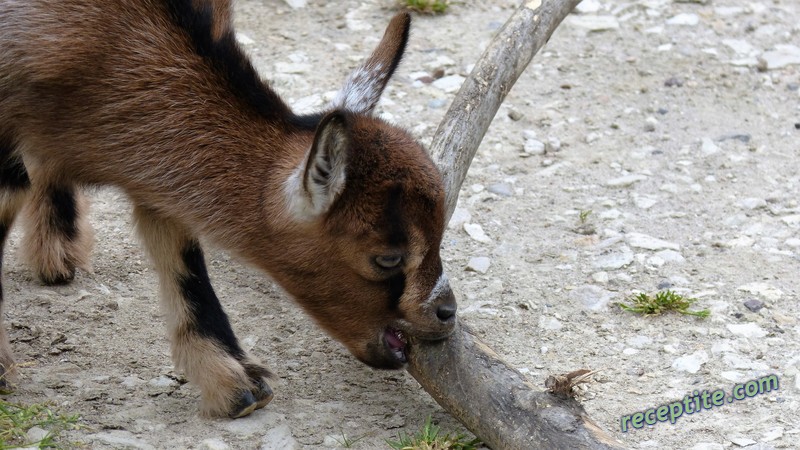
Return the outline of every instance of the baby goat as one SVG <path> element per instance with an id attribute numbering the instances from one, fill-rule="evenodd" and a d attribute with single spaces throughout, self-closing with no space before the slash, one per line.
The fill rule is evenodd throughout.
<path id="1" fill-rule="evenodd" d="M 318 114 L 296 115 L 259 76 L 235 40 L 228 0 L 0 0 L 0 247 L 20 209 L 28 220 L 24 246 L 33 268 L 45 284 L 70 282 L 76 269 L 87 267 L 93 234 L 85 220 L 87 207 L 79 189 L 84 186 L 116 186 L 125 192 L 133 203 L 136 228 L 159 274 L 161 302 L 167 318 L 173 361 L 201 391 L 205 414 L 238 418 L 266 405 L 272 398 L 268 369 L 241 348 L 209 281 L 199 236 L 267 272 L 328 332 L 363 362 L 376 368 L 397 369 L 405 365 L 409 337 L 443 339 L 454 329 L 456 305 L 438 254 L 445 220 L 442 178 L 423 147 L 405 131 L 371 114 L 400 60 L 408 38 L 410 19 L 406 13 L 394 16 L 374 53 L 348 77 L 332 105 Z M 10 388 L 13 363 L 8 337 L 0 321 L 0 388 Z"/>

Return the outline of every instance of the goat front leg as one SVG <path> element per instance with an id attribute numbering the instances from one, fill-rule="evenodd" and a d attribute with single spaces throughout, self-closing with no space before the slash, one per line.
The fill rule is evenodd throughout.
<path id="1" fill-rule="evenodd" d="M 138 207 L 134 209 L 138 232 L 153 260 L 160 279 L 160 291 L 162 307 L 167 319 L 173 360 L 177 368 L 183 371 L 189 380 L 200 388 L 202 397 L 202 412 L 209 416 L 243 417 L 264 406 L 272 399 L 273 393 L 265 378 L 271 377 L 270 371 L 244 351 L 239 344 L 209 280 L 202 250 L 198 242 L 183 225 L 144 208 Z"/>

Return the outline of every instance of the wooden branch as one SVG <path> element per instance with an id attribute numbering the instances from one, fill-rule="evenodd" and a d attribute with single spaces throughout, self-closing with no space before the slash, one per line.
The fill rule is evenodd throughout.
<path id="1" fill-rule="evenodd" d="M 548 40 L 559 24 L 581 0 L 525 0 L 494 38 L 476 64 L 469 77 L 465 80 L 434 135 L 430 148 L 431 155 L 443 174 L 446 193 L 447 217 L 449 218 L 455 208 L 460 188 L 479 145 L 500 106 L 513 85 L 535 55 Z"/>
<path id="2" fill-rule="evenodd" d="M 591 420 L 576 401 L 567 397 L 560 397 L 537 388 L 476 337 L 462 321 L 449 339 L 437 342 L 413 341 L 410 346 L 408 370 L 434 399 L 491 448 L 507 450 L 541 448 L 599 449 L 624 448 Z M 580 0 L 525 0 L 492 41 L 459 91 L 433 138 L 430 151 L 444 177 L 447 200 L 447 218 L 451 216 L 470 164 L 484 135 L 504 98 L 536 53 L 547 41 L 555 29 Z"/>

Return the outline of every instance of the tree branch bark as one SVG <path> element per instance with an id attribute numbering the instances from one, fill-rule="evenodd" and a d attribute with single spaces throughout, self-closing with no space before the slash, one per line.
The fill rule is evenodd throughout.
<path id="1" fill-rule="evenodd" d="M 587 416 L 583 408 L 573 399 L 559 397 L 537 388 L 476 337 L 462 321 L 450 339 L 437 342 L 414 341 L 410 347 L 408 371 L 437 402 L 492 448 L 506 450 L 541 448 L 599 449 L 624 448 Z M 547 41 L 556 28 L 581 0 L 525 0 L 491 42 L 462 86 L 434 135 L 430 150 L 433 158 L 442 172 L 445 184 L 447 217 L 451 216 L 456 205 L 459 192 L 473 158 L 484 135 L 508 92 L 534 56 Z"/>

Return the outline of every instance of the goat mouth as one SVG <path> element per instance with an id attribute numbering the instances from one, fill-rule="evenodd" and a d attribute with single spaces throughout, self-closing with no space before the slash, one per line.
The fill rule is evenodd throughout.
<path id="1" fill-rule="evenodd" d="M 404 332 L 396 328 L 388 327 L 383 334 L 383 339 L 386 347 L 395 359 L 402 364 L 408 363 L 407 353 L 408 345 L 408 340 L 405 335 Z"/>

